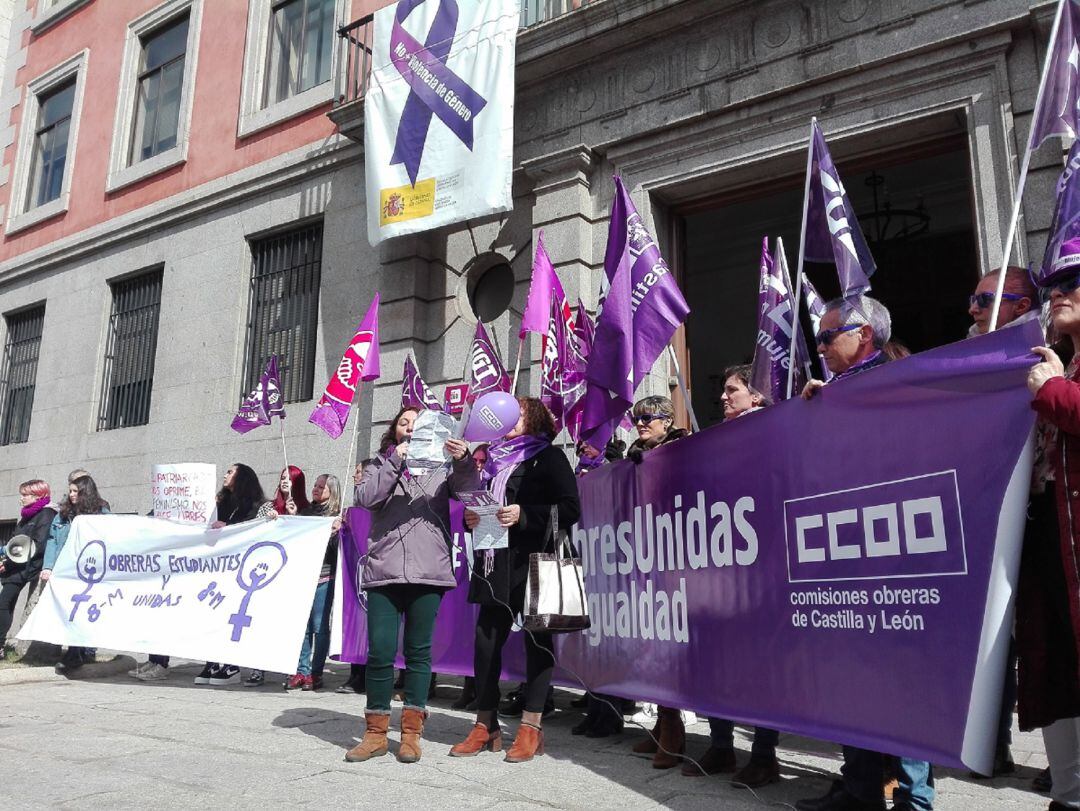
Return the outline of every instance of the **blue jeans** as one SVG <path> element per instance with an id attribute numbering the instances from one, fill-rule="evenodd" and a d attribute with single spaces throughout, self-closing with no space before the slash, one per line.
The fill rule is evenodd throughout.
<path id="1" fill-rule="evenodd" d="M 773 761 L 776 756 L 775 752 L 779 739 L 779 731 L 760 727 L 756 727 L 751 750 L 751 762 Z M 710 741 L 712 746 L 719 749 L 734 749 L 734 721 L 723 719 L 709 718 L 710 734 Z"/>
<path id="2" fill-rule="evenodd" d="M 297 671 L 301 675 L 322 675 L 328 653 L 330 640 L 330 615 L 333 603 L 333 581 L 328 581 L 317 585 L 307 626 L 303 639 Z"/>
<path id="3" fill-rule="evenodd" d="M 887 756 L 873 751 L 847 746 L 843 746 L 844 764 L 841 770 L 844 786 L 847 791 L 863 802 L 878 802 L 882 796 L 883 776 Z M 896 757 L 898 785 L 893 794 L 894 802 L 905 801 L 914 809 L 921 811 L 932 811 L 935 792 L 932 766 L 930 762 Z"/>

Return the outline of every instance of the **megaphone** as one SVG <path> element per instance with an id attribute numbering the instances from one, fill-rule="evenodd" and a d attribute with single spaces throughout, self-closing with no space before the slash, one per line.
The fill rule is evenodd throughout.
<path id="1" fill-rule="evenodd" d="M 520 416 L 520 405 L 514 396 L 503 392 L 490 392 L 478 398 L 473 404 L 468 414 L 463 434 L 463 439 L 474 442 L 490 442 L 501 438 L 514 428 Z"/>
<path id="2" fill-rule="evenodd" d="M 4 557 L 16 564 L 26 564 L 36 553 L 36 542 L 28 536 L 23 534 L 19 534 L 12 537 L 5 546 L 0 549 Z"/>

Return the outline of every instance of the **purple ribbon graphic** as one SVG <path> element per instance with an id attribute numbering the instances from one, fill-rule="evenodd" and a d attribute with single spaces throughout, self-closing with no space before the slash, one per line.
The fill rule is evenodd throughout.
<path id="1" fill-rule="evenodd" d="M 399 125 L 391 165 L 404 164 L 412 185 L 416 184 L 422 155 L 433 114 L 438 116 L 471 152 L 473 146 L 473 119 L 488 103 L 446 65 L 457 28 L 458 8 L 456 0 L 442 0 L 424 44 L 420 43 L 404 29 L 403 24 L 409 14 L 427 0 L 398 0 L 390 45 L 391 61 L 412 89 L 406 101 Z"/>

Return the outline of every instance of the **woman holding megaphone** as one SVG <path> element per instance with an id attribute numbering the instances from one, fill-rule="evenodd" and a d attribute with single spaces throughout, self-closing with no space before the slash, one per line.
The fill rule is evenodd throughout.
<path id="1" fill-rule="evenodd" d="M 565 454 L 551 444 L 556 432 L 554 420 L 546 406 L 538 398 L 519 397 L 520 416 L 501 442 L 491 444 L 488 465 L 490 491 L 502 506 L 495 515 L 500 525 L 509 529 L 507 547 L 476 552 L 468 600 L 481 605 L 476 626 L 474 661 L 478 711 L 475 724 L 467 739 L 451 748 L 451 757 L 473 756 L 484 750 L 501 751 L 501 731 L 497 718 L 502 650 L 510 634 L 515 615 L 523 612 L 531 552 L 544 552 L 553 506 L 557 511 L 558 528 L 567 529 L 577 521 L 581 511 L 576 478 Z M 549 633 L 525 633 L 526 673 L 524 710 L 516 738 L 505 759 L 513 763 L 528 761 L 544 751 L 541 720 L 554 665 L 553 641 Z M 472 531 L 479 523 L 479 514 L 465 510 L 465 525 Z"/>
<path id="2" fill-rule="evenodd" d="M 367 465 L 355 490 L 356 504 L 371 511 L 371 522 L 367 559 L 363 569 L 361 586 L 367 595 L 366 726 L 362 741 L 344 756 L 352 763 L 387 754 L 387 740 L 399 630 L 404 618 L 403 654 L 406 663 L 400 745 L 397 756 L 400 762 L 418 762 L 431 675 L 431 647 L 436 615 L 443 594 L 457 583 L 452 569 L 449 499 L 459 492 L 477 489 L 479 479 L 465 440 L 449 438 L 444 445 L 451 463 L 413 476 L 406 466 L 410 438 L 420 409 L 409 407 L 400 410 L 384 435 L 379 454 Z"/>
<path id="3" fill-rule="evenodd" d="M 28 537 L 33 543 L 33 548 L 29 552 L 29 558 L 24 562 L 18 562 L 4 555 L 4 547 L 0 547 L 0 659 L 3 655 L 7 634 L 12 624 L 15 605 L 24 586 L 36 581 L 41 570 L 51 523 L 57 512 L 50 506 L 50 489 L 47 483 L 38 478 L 21 483 L 19 490 L 21 508 L 20 519 L 16 527 L 16 534 Z"/>

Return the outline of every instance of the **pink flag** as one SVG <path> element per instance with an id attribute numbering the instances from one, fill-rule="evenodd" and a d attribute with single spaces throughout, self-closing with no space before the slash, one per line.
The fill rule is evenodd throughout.
<path id="1" fill-rule="evenodd" d="M 443 407 L 421 376 L 410 354 L 405 361 L 403 373 L 401 400 L 402 408 L 410 407 L 416 407 L 442 411 Z"/>
<path id="2" fill-rule="evenodd" d="M 578 351 L 583 360 L 587 360 L 593 342 L 595 330 L 595 324 L 583 302 L 579 298 L 574 329 L 578 344 Z"/>
<path id="3" fill-rule="evenodd" d="M 528 297 L 519 332 L 519 339 L 524 339 L 527 332 L 533 332 L 547 336 L 549 329 L 549 317 L 553 293 L 563 297 L 562 288 L 542 241 L 542 230 L 537 238 L 537 242 Z"/>
<path id="4" fill-rule="evenodd" d="M 319 426 L 332 438 L 338 438 L 343 431 L 360 382 L 376 379 L 380 376 L 378 325 L 379 294 L 377 292 L 368 310 L 330 379 L 322 396 L 309 418 L 309 422 Z"/>
<path id="5" fill-rule="evenodd" d="M 484 327 L 482 322 L 478 321 L 474 338 L 469 357 L 468 372 L 469 391 L 467 400 L 470 404 L 481 395 L 494 391 L 510 392 L 511 379 Z"/>

